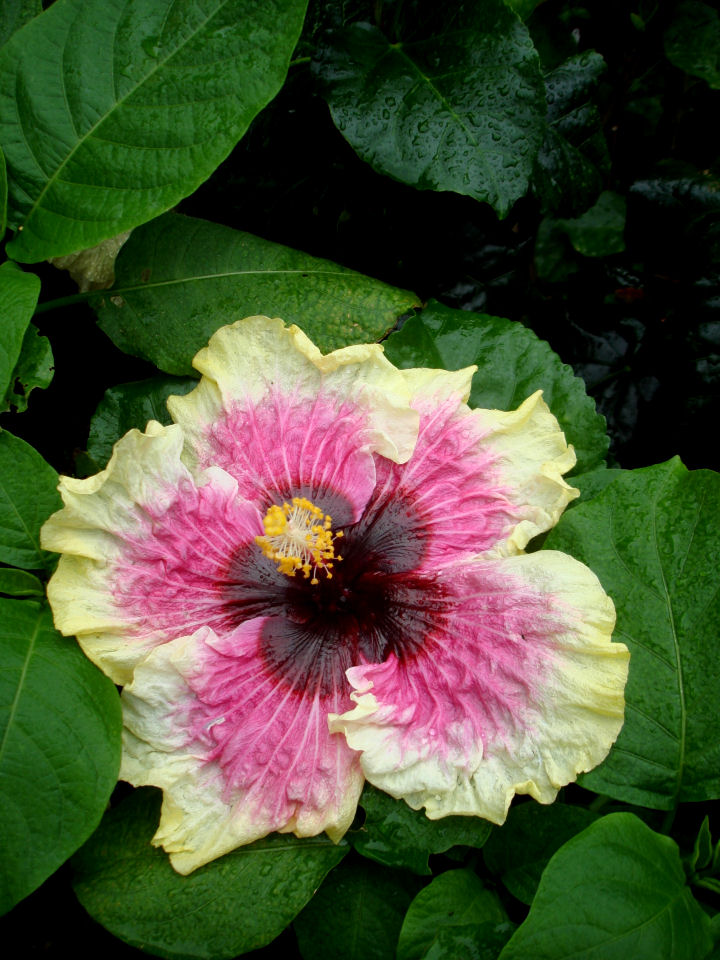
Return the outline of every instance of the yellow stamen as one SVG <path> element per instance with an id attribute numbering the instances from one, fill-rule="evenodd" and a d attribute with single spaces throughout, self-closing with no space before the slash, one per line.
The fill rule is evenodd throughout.
<path id="1" fill-rule="evenodd" d="M 291 503 L 270 506 L 263 519 L 265 535 L 255 537 L 255 541 L 261 548 L 265 556 L 275 562 L 279 571 L 293 577 L 297 571 L 302 571 L 304 577 L 314 585 L 318 583 L 317 572 L 322 569 L 327 579 L 332 579 L 331 570 L 334 562 L 343 558 L 334 554 L 334 539 L 344 536 L 342 532 L 332 533 L 332 518 L 306 498 L 294 497 Z"/>

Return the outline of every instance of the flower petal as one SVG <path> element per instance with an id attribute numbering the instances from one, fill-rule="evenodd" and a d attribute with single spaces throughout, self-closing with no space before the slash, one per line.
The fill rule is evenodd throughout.
<path id="1" fill-rule="evenodd" d="M 203 377 L 198 387 L 187 396 L 170 398 L 168 405 L 174 419 L 182 426 L 186 440 L 186 459 L 194 470 L 217 464 L 237 479 L 241 496 L 265 506 L 291 496 L 304 496 L 315 502 L 340 525 L 358 520 L 375 482 L 372 454 L 376 452 L 397 462 L 405 462 L 412 452 L 417 434 L 417 414 L 409 407 L 409 392 L 402 375 L 384 356 L 380 345 L 349 346 L 324 356 L 297 327 L 286 328 L 281 320 L 252 316 L 216 332 L 193 362 Z"/>
<path id="2" fill-rule="evenodd" d="M 237 497 L 237 483 L 220 469 L 207 471 L 199 488 L 181 461 L 182 435 L 178 426 L 163 427 L 151 421 L 145 434 L 133 429 L 117 444 L 107 469 L 85 481 L 64 477 L 59 484 L 65 507 L 50 518 L 42 529 L 43 546 L 64 552 L 47 589 L 57 628 L 66 635 L 76 635 L 86 654 L 117 683 L 129 682 L 135 664 L 153 647 L 207 624 L 220 628 L 233 620 L 224 589 L 233 581 L 232 561 L 243 548 L 255 552 L 254 537 L 263 532 L 259 510 Z M 267 612 L 262 576 L 273 578 L 272 569 L 258 569 L 251 585 L 232 600 L 236 609 Z"/>
<path id="3" fill-rule="evenodd" d="M 377 484 L 362 521 L 368 543 L 372 543 L 376 522 L 387 528 L 389 513 L 401 517 L 401 538 L 415 547 L 411 555 L 400 546 L 385 546 L 392 570 L 405 569 L 410 561 L 415 569 L 432 570 L 439 565 L 480 554 L 502 555 L 519 553 L 531 538 L 551 527 L 577 492 L 562 479 L 562 473 L 571 468 L 576 459 L 556 421 L 538 391 L 513 412 L 470 410 L 463 399 L 468 394 L 473 368 L 454 372 L 418 369 L 402 371 L 413 394 L 412 403 L 421 417 L 417 444 L 409 462 L 400 466 L 387 460 L 376 460 Z"/>
<path id="4" fill-rule="evenodd" d="M 261 654 L 266 617 L 246 622 L 227 636 L 220 637 L 207 628 L 157 648 L 136 668 L 133 681 L 123 692 L 125 739 L 121 777 L 136 785 L 150 784 L 162 787 L 165 792 L 161 821 L 153 842 L 169 851 L 174 868 L 184 874 L 233 849 L 277 830 L 311 837 L 324 830 L 337 841 L 352 823 L 364 779 L 356 756 L 342 737 L 328 733 L 327 712 L 350 703 L 347 689 L 325 694 L 279 682 Z"/>
<path id="5" fill-rule="evenodd" d="M 383 663 L 357 666 L 348 671 L 356 707 L 345 715 L 330 717 L 331 730 L 344 732 L 351 748 L 362 751 L 362 766 L 368 780 L 394 796 L 405 798 L 414 809 L 424 806 L 431 820 L 451 814 L 474 814 L 502 824 L 514 793 L 528 793 L 545 804 L 554 800 L 558 789 L 603 760 L 622 726 L 629 651 L 621 644 L 609 642 L 614 623 L 614 607 L 590 569 L 562 553 L 544 551 L 534 554 L 470 562 L 443 569 L 436 596 L 427 599 L 446 608 L 446 627 L 429 637 L 415 656 L 399 659 L 393 655 Z"/>

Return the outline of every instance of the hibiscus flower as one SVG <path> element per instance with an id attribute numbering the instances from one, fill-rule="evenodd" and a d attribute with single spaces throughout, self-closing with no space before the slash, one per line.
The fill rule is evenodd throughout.
<path id="1" fill-rule="evenodd" d="M 44 526 L 42 543 L 63 554 L 48 589 L 56 624 L 63 633 L 76 635 L 87 655 L 123 688 L 124 746 L 121 777 L 136 785 L 153 784 L 165 792 L 156 838 L 181 874 L 272 831 L 340 838 L 352 822 L 365 779 L 431 817 L 475 814 L 501 824 L 514 793 L 527 793 L 547 804 L 565 784 L 603 760 L 622 726 L 628 651 L 611 640 L 614 607 L 590 569 L 558 551 L 523 552 L 531 538 L 551 527 L 577 492 L 562 479 L 576 459 L 539 391 L 512 412 L 470 409 L 467 404 L 473 368 L 457 371 L 395 368 L 378 345 L 349 346 L 324 356 L 297 327 L 255 316 L 219 330 L 193 361 L 203 377 L 194 392 L 168 401 L 175 424 L 131 431 L 118 442 L 107 469 L 88 479 L 61 478 L 64 506 Z"/>

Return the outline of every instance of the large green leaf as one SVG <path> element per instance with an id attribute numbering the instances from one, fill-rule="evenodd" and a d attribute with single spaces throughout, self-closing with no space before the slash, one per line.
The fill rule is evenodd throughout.
<path id="1" fill-rule="evenodd" d="M 37 887 L 83 843 L 98 824 L 115 783 L 120 761 L 121 716 L 119 698 L 113 684 L 89 662 L 74 641 L 63 638 L 54 630 L 50 610 L 33 601 L 0 599 L 0 819 L 3 837 L 3 854 L 0 860 L 0 912 L 6 910 Z"/>
<path id="2" fill-rule="evenodd" d="M 58 474 L 29 444 L 3 430 L 0 434 L 0 562 L 27 569 L 38 569 L 53 566 L 57 556 L 41 549 L 39 537 L 41 527 L 50 514 L 63 506 L 57 489 Z"/>
<path id="3" fill-rule="evenodd" d="M 259 947 L 274 939 L 305 905 L 330 869 L 340 862 L 350 848 L 344 842 L 336 846 L 324 835 L 307 839 L 275 834 L 232 852 L 183 877 L 171 868 L 167 853 L 149 843 L 158 823 L 161 792 L 142 788 L 106 814 L 98 830 L 73 859 L 76 895 L 92 917 L 121 939 L 160 957 L 194 960 L 200 958 L 223 960 Z"/>
<path id="4" fill-rule="evenodd" d="M 658 835 L 632 814 L 616 813 L 602 819 L 565 844 L 550 861 L 544 873 L 528 917 L 501 952 L 499 960 L 681 960 L 701 960 L 711 951 L 710 921 L 688 889 L 677 846 L 670 838 Z"/>
<path id="5" fill-rule="evenodd" d="M 437 877 L 417 895 L 411 904 L 400 932 L 397 951 L 397 960 L 421 960 L 425 957 L 446 960 L 461 956 L 470 960 L 481 957 L 478 951 L 473 949 L 474 934 L 480 933 L 483 940 L 489 941 L 495 949 L 481 960 L 491 960 L 510 932 L 506 915 L 495 893 L 485 888 L 477 875 L 468 870 L 451 870 Z M 449 954 L 447 948 L 452 945 L 454 939 L 456 949 Z M 461 952 L 457 950 L 464 942 L 465 949 Z M 459 934 L 458 940 L 448 934 Z"/>
<path id="6" fill-rule="evenodd" d="M 0 265 L 0 298 L 2 302 L 2 321 L 0 325 L 0 413 L 9 406 L 3 399 L 12 382 L 14 370 L 20 356 L 24 337 L 35 309 L 40 290 L 40 279 L 34 274 L 25 272 L 12 263 L 8 261 Z"/>
<path id="7" fill-rule="evenodd" d="M 525 192 L 545 127 L 545 99 L 538 58 L 526 27 L 501 0 L 479 0 L 472 4 L 456 5 L 451 13 L 444 13 L 427 38 L 392 43 L 376 28 L 362 22 L 331 34 L 327 45 L 319 51 L 317 65 L 335 123 L 359 155 L 379 171 L 422 189 L 451 190 L 490 203 L 502 217 Z"/>
<path id="8" fill-rule="evenodd" d="M 551 857 L 566 841 L 580 832 L 596 819 L 596 815 L 585 808 L 558 803 L 546 806 L 528 802 L 512 808 L 505 824 L 492 832 L 488 842 L 483 849 L 484 862 L 492 872 L 500 875 L 503 883 L 514 896 L 526 904 L 531 904 L 543 871 Z"/>
<path id="9" fill-rule="evenodd" d="M 720 88 L 720 17 L 716 9 L 705 3 L 690 0 L 677 6 L 674 18 L 664 37 L 665 52 L 669 60 L 676 66 L 690 74 L 705 79 L 714 90 Z"/>
<path id="10" fill-rule="evenodd" d="M 294 928 L 303 960 L 386 960 L 395 956 L 395 948 L 406 911 L 420 884 L 415 878 L 398 870 L 383 869 L 367 861 L 355 861 L 349 858 L 328 875 L 322 886 L 295 921 Z"/>
<path id="11" fill-rule="evenodd" d="M 616 638 L 626 643 L 631 652 L 625 724 L 606 762 L 583 778 L 583 785 L 621 800 L 667 810 L 680 801 L 699 801 L 720 797 L 720 716 L 716 707 L 720 684 L 720 662 L 717 655 L 717 639 L 720 632 L 720 584 L 717 573 L 717 558 L 720 553 L 720 474 L 709 471 L 688 472 L 677 458 L 664 464 L 622 473 L 598 496 L 567 511 L 544 545 L 572 554 L 592 568 L 617 606 Z"/>
<path id="12" fill-rule="evenodd" d="M 347 344 L 377 340 L 393 326 L 399 315 L 420 303 L 414 294 L 399 290 L 338 265 L 220 225 L 171 213 L 134 232 L 116 262 L 116 285 L 99 303 L 100 326 L 122 350 L 146 358 L 167 373 L 192 374 L 191 359 L 218 327 L 250 315 L 279 316 L 298 325 L 325 351 Z"/>
<path id="13" fill-rule="evenodd" d="M 111 456 L 114 443 L 132 428 L 144 430 L 148 421 L 154 419 L 166 425 L 172 422 L 166 406 L 166 399 L 172 395 L 183 395 L 197 385 L 197 380 L 189 377 L 156 377 L 146 380 L 117 385 L 108 389 L 92 417 L 87 447 L 87 453 L 100 467 L 104 466 Z"/>
<path id="14" fill-rule="evenodd" d="M 602 130 L 602 117 L 592 98 L 605 67 L 604 59 L 596 51 L 585 51 L 568 59 L 545 76 L 547 103 L 547 127 L 544 139 L 536 160 L 533 176 L 533 190 L 540 200 L 543 212 L 554 211 L 572 215 L 583 212 L 596 198 L 602 187 L 603 171 L 609 164 L 606 145 Z"/>
<path id="15" fill-rule="evenodd" d="M 203 4 L 190 0 L 60 0 L 24 27 L 0 51 L 0 139 L 9 167 L 12 223 L 21 230 L 7 250 L 17 260 L 32 262 L 81 250 L 158 215 L 195 190 L 228 154 L 261 108 L 267 104 L 281 86 L 303 19 L 307 0 L 215 0 Z"/>
<path id="16" fill-rule="evenodd" d="M 588 471 L 603 461 L 608 445 L 604 418 L 596 412 L 594 402 L 586 394 L 584 385 L 550 348 L 522 324 L 501 318 L 451 308 L 432 302 L 419 316 L 409 319 L 400 331 L 390 336 L 385 345 L 389 359 L 401 367 L 442 367 L 451 370 L 474 364 L 479 368 L 474 378 L 470 401 L 471 406 L 508 410 L 517 407 L 526 397 L 539 388 L 544 389 L 544 397 L 566 433 L 567 439 L 574 445 L 578 458 L 577 472 Z"/>
<path id="17" fill-rule="evenodd" d="M 421 811 L 412 810 L 403 800 L 398 800 L 366 784 L 360 803 L 367 815 L 362 829 L 352 835 L 353 846 L 364 856 L 391 867 L 402 867 L 422 875 L 431 875 L 428 859 L 429 855 L 444 852 L 456 845 L 482 847 L 490 834 L 491 826 L 487 821 L 474 817 L 451 816 L 432 821 Z"/>

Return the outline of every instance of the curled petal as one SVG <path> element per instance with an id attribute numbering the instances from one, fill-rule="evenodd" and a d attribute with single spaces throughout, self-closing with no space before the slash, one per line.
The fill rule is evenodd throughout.
<path id="1" fill-rule="evenodd" d="M 348 671 L 356 707 L 350 712 L 329 718 L 331 730 L 344 732 L 351 748 L 362 751 L 362 767 L 369 782 L 417 808 L 424 806 L 431 819 L 453 814 L 478 815 L 502 824 L 514 793 L 528 793 L 545 804 L 553 801 L 559 788 L 601 762 L 622 727 L 629 651 L 622 644 L 609 642 L 615 619 L 613 605 L 590 570 L 564 554 L 548 551 L 528 555 L 474 561 L 443 569 L 435 601 L 445 607 L 446 621 L 414 657 L 389 657 L 384 663 L 355 666 Z"/>
<path id="2" fill-rule="evenodd" d="M 121 777 L 136 785 L 153 784 L 165 790 L 161 821 L 153 842 L 166 848 L 177 871 L 185 874 L 232 849 L 276 831 L 311 837 L 325 830 L 337 841 L 352 823 L 364 779 L 356 755 L 341 736 L 328 733 L 327 712 L 350 702 L 346 690 L 326 694 L 278 682 L 262 653 L 264 617 L 247 622 L 223 638 L 206 628 L 156 649 L 136 668 L 133 681 L 123 692 L 125 735 Z"/>
<path id="3" fill-rule="evenodd" d="M 174 419 L 182 426 L 186 440 L 185 458 L 194 470 L 217 464 L 237 479 L 241 495 L 264 505 L 295 495 L 308 497 L 341 524 L 357 521 L 374 486 L 373 452 L 402 463 L 411 455 L 417 435 L 418 416 L 409 404 L 409 392 L 401 373 L 385 358 L 380 345 L 349 346 L 324 356 L 296 326 L 286 328 L 281 320 L 254 316 L 218 330 L 193 362 L 203 377 L 198 387 L 187 396 L 170 398 L 168 405 Z"/>

